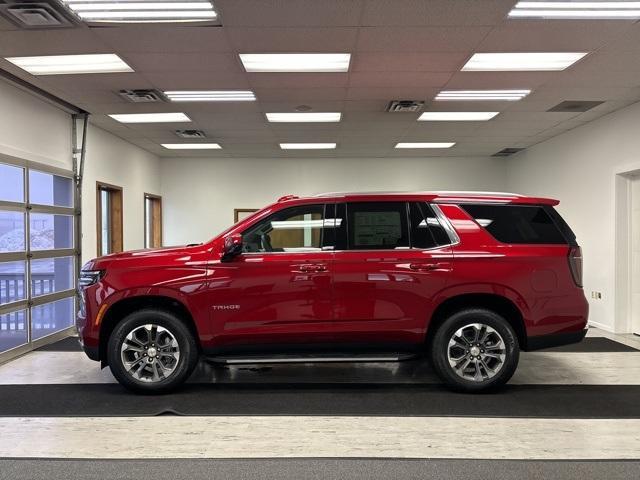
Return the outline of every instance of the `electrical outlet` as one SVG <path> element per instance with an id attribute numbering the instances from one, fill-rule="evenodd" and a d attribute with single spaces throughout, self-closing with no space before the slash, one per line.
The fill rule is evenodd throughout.
<path id="1" fill-rule="evenodd" d="M 601 299 L 602 297 L 602 296 L 601 292 L 593 291 L 591 293 L 591 298 L 596 299 Z"/>

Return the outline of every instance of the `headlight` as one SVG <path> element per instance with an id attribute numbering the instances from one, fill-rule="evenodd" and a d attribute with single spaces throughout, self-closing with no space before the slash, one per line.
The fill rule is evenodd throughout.
<path id="1" fill-rule="evenodd" d="M 104 275 L 104 270 L 98 270 L 88 271 L 90 270 L 85 271 L 83 270 L 80 274 L 78 281 L 78 288 L 80 289 L 85 288 L 98 282 Z"/>

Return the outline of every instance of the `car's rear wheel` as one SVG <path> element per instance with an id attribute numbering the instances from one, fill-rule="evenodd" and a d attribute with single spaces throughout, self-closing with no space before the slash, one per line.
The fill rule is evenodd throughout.
<path id="1" fill-rule="evenodd" d="M 172 313 L 161 310 L 146 309 L 131 313 L 116 325 L 108 341 L 107 349 L 108 363 L 113 374 L 120 383 L 129 389 L 141 393 L 165 393 L 181 385 L 191 374 L 198 360 L 198 350 L 194 336 L 186 325 Z"/>
<path id="2" fill-rule="evenodd" d="M 492 389 L 502 386 L 511 378 L 517 367 L 519 356 L 518 339 L 512 327 L 503 317 L 492 311 L 483 309 L 468 309 L 457 312 L 450 316 L 440 325 L 431 342 L 431 358 L 435 371 L 448 386 L 458 391 L 475 392 Z"/>

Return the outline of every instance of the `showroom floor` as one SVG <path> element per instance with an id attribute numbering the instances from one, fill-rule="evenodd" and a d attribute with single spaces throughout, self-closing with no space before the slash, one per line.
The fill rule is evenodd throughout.
<path id="1" fill-rule="evenodd" d="M 555 475 L 571 478 L 601 477 L 626 478 L 640 467 L 640 426 L 640 337 L 609 334 L 592 328 L 586 341 L 575 346 L 523 354 L 519 369 L 508 387 L 499 393 L 472 396 L 451 393 L 443 388 L 422 360 L 392 364 L 264 366 L 228 367 L 202 364 L 185 389 L 167 396 L 136 396 L 126 393 L 113 379 L 108 369 L 102 370 L 82 354 L 73 340 L 59 342 L 0 366 L 0 457 L 0 478 L 47 478 L 63 472 L 69 478 L 128 478 L 121 462 L 126 462 L 140 478 L 153 478 L 161 467 L 165 477 L 172 472 L 190 473 L 193 478 L 252 478 L 297 478 L 303 473 L 316 472 L 319 478 L 385 478 L 402 471 L 404 477 L 476 478 L 492 474 L 495 478 L 543 478 Z M 86 458 L 105 460 L 87 463 Z M 615 462 L 593 463 L 595 459 Z"/>

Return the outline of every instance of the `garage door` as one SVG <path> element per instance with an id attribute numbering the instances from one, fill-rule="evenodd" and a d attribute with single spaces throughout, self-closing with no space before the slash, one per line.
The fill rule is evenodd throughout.
<path id="1" fill-rule="evenodd" d="M 67 329 L 72 326 L 76 308 L 75 291 L 75 266 L 77 261 L 75 239 L 75 192 L 72 172 L 68 172 L 25 162 L 13 161 L 0 157 L 0 358 L 8 352 L 16 353 L 20 350 L 27 350 L 45 342 L 53 335 Z"/>

